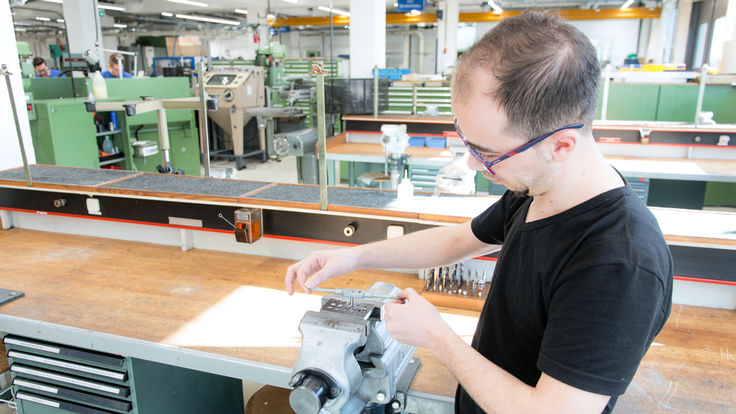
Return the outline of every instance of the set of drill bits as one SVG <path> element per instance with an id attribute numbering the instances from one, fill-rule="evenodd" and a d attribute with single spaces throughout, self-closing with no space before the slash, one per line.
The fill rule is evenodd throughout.
<path id="1" fill-rule="evenodd" d="M 438 292 L 453 295 L 483 298 L 486 285 L 486 270 L 482 270 L 482 276 L 477 269 L 473 272 L 469 270 L 464 269 L 463 262 L 449 266 L 439 267 L 428 270 L 425 290 L 429 292 Z"/>

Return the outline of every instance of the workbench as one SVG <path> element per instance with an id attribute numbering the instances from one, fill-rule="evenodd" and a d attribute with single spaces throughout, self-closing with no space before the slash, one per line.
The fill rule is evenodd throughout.
<path id="1" fill-rule="evenodd" d="M 693 199 L 698 199 L 701 207 L 705 194 L 707 182 L 736 183 L 736 125 L 702 125 L 697 128 L 686 124 L 649 122 L 595 121 L 593 127 L 593 133 L 605 158 L 626 178 L 638 180 L 655 180 L 652 205 L 695 208 L 698 200 L 672 200 L 668 193 L 677 193 L 679 187 L 691 185 L 685 191 L 691 191 Z M 347 162 L 348 172 L 348 184 L 353 187 L 356 182 L 356 163 L 377 164 L 383 165 L 386 158 L 383 147 L 380 143 L 380 126 L 386 124 L 405 124 L 409 136 L 445 137 L 448 141 L 446 148 L 409 147 L 404 151 L 408 156 L 406 165 L 438 169 L 450 163 L 464 147 L 454 130 L 453 119 L 448 117 L 396 116 L 376 116 L 344 115 L 345 133 L 327 139 L 326 156 L 328 163 L 328 180 L 331 185 L 335 185 L 339 172 L 335 162 Z"/>
<path id="2" fill-rule="evenodd" d="M 328 211 L 319 210 L 319 188 L 314 186 L 31 165 L 32 187 L 27 187 L 22 168 L 0 171 L 0 220 L 4 227 L 17 227 L 0 233 L 0 287 L 25 292 L 25 296 L 0 307 L 0 331 L 223 376 L 285 387 L 299 348 L 298 322 L 306 310 L 319 308 L 319 296 L 299 293 L 289 298 L 282 289 L 286 266 L 315 249 L 360 244 L 385 239 L 387 225 L 402 226 L 406 233 L 434 226 L 464 222 L 496 201 L 497 197 L 419 196 L 407 203 L 397 203 L 394 191 L 330 187 Z M 635 411 L 651 411 L 652 406 L 673 408 L 679 412 L 729 412 L 736 393 L 720 391 L 733 387 L 731 355 L 724 359 L 725 344 L 734 342 L 734 312 L 676 305 L 668 325 L 649 352 L 630 390 L 618 403 Z M 736 214 L 653 208 L 675 258 L 676 291 L 681 290 L 681 298 L 703 297 L 701 287 L 713 288 L 725 297 L 726 307 L 736 304 L 736 276 L 733 266 L 736 249 Z M 429 352 L 418 350 L 422 365 L 408 395 L 407 406 L 423 412 L 449 412 L 456 382 Z M 252 245 L 235 243 L 231 228 L 217 214 L 229 217 L 240 207 L 263 208 L 264 238 Z M 425 283 L 412 273 L 361 270 L 324 286 L 365 288 L 380 280 L 420 290 Z M 470 342 L 479 313 L 452 308 L 439 309 L 461 337 Z M 351 222 L 359 227 L 353 236 L 346 236 L 342 229 Z M 99 215 L 89 211 L 87 201 L 99 200 Z M 699 375 L 704 369 L 714 374 L 705 379 Z M 63 206 L 55 207 L 53 202 L 63 199 Z"/>

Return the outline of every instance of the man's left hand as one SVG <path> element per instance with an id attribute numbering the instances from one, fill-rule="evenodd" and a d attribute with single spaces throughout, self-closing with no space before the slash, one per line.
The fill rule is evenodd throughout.
<path id="1" fill-rule="evenodd" d="M 402 343 L 431 349 L 436 340 L 438 333 L 450 329 L 434 306 L 412 288 L 408 288 L 398 293 L 399 300 L 389 303 L 385 305 L 385 316 L 386 325 L 392 337 Z"/>

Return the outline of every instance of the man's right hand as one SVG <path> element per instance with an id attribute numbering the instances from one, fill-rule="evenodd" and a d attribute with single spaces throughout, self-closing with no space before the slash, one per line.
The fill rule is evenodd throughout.
<path id="1" fill-rule="evenodd" d="M 294 283 L 308 293 L 312 293 L 310 289 L 318 286 L 323 282 L 329 279 L 337 277 L 355 270 L 356 264 L 356 252 L 354 247 L 350 249 L 345 249 L 321 251 L 312 252 L 308 257 L 290 266 L 287 270 L 285 280 L 285 288 L 289 295 L 293 295 L 294 291 Z"/>

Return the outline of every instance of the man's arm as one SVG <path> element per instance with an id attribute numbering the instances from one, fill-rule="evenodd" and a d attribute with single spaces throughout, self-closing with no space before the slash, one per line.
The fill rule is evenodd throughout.
<path id="1" fill-rule="evenodd" d="M 563 383 L 543 373 L 535 387 L 528 386 L 484 357 L 458 337 L 441 317 L 435 307 L 412 289 L 407 289 L 398 294 L 406 303 L 395 302 L 386 305 L 385 318 L 389 330 L 394 338 L 401 342 L 427 348 L 446 366 L 478 405 L 487 413 L 600 413 L 607 403 L 610 397 L 581 390 Z"/>
<path id="2" fill-rule="evenodd" d="M 288 293 L 293 295 L 295 282 L 301 288 L 307 291 L 327 280 L 360 269 L 385 268 L 396 268 L 413 269 L 434 267 L 485 254 L 489 249 L 489 245 L 478 240 L 474 235 L 468 222 L 463 224 L 444 227 L 437 227 L 396 238 L 346 249 L 313 252 L 306 258 L 288 268 L 285 280 L 285 286 Z"/>

